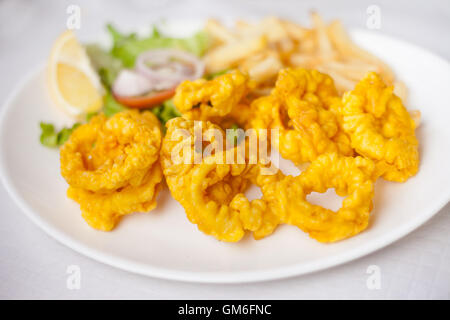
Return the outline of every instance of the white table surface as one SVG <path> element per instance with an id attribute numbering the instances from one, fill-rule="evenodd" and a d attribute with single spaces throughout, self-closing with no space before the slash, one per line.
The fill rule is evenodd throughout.
<path id="1" fill-rule="evenodd" d="M 0 185 L 0 298 L 43 299 L 255 299 L 363 298 L 450 299 L 450 203 L 425 225 L 394 244 L 370 255 L 352 262 L 320 272 L 283 280 L 241 285 L 211 285 L 161 280 L 132 274 L 94 261 L 71 250 L 48 236 L 28 219 L 11 200 L 4 187 Z M 4 101 L 13 88 L 28 70 L 46 59 L 53 40 L 65 27 L 67 16 L 66 9 L 69 4 L 78 4 L 81 8 L 81 29 L 78 33 L 82 39 L 94 39 L 103 30 L 105 21 L 112 21 L 120 27 L 136 27 L 161 17 L 182 18 L 248 16 L 280 15 L 305 22 L 310 9 L 317 9 L 326 19 L 341 18 L 348 27 L 366 28 L 367 8 L 371 5 L 378 5 L 381 11 L 381 28 L 378 32 L 391 35 L 422 46 L 450 60 L 450 43 L 447 38 L 450 27 L 450 4 L 449 0 L 407 1 L 272 1 L 250 0 L 202 1 L 161 0 L 153 1 L 79 1 L 75 0 L 63 1 L 0 0 L 0 104 Z M 69 290 L 66 285 L 67 277 L 66 269 L 70 265 L 79 265 L 81 272 L 81 289 Z M 370 264 L 380 267 L 381 289 L 369 290 L 366 283 L 369 276 L 366 272 Z"/>

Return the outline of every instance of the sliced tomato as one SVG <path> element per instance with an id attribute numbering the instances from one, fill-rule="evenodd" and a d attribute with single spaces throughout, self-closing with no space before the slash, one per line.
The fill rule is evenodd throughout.
<path id="1" fill-rule="evenodd" d="M 160 104 L 164 101 L 171 98 L 175 93 L 175 88 L 158 92 L 154 92 L 144 96 L 126 97 L 122 96 L 114 95 L 115 99 L 119 102 L 126 106 L 131 108 L 144 109 L 154 107 Z"/>

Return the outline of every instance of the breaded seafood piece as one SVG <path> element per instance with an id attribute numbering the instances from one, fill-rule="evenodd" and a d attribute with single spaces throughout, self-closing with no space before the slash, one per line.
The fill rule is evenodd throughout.
<path id="1" fill-rule="evenodd" d="M 60 152 L 61 174 L 71 186 L 97 192 L 104 192 L 114 190 L 130 184 L 134 186 L 140 185 L 149 168 L 158 158 L 162 135 L 159 120 L 150 112 L 145 112 L 141 114 L 135 110 L 121 112 L 108 119 L 102 114 L 93 117 L 89 123 L 81 125 L 71 134 L 70 138 L 61 148 Z"/>
<path id="2" fill-rule="evenodd" d="M 183 115 L 186 119 L 195 120 L 213 120 L 218 117 L 222 117 L 230 113 L 238 104 L 249 90 L 249 81 L 248 76 L 237 70 L 220 76 L 212 80 L 200 79 L 193 81 L 184 81 L 177 87 L 174 99 L 174 103 L 176 107 Z"/>
<path id="3" fill-rule="evenodd" d="M 61 149 L 60 153 L 61 171 L 69 186 L 67 193 L 68 197 L 79 203 L 83 217 L 91 227 L 104 231 L 108 231 L 113 229 L 123 215 L 135 212 L 147 212 L 156 207 L 156 197 L 163 177 L 159 159 L 159 155 L 161 143 L 161 131 L 160 124 L 156 117 L 148 111 L 141 113 L 135 110 L 121 112 L 108 119 L 103 115 L 96 116 L 88 123 L 77 128 Z"/>
<path id="4" fill-rule="evenodd" d="M 278 216 L 280 223 L 287 223 L 298 227 L 320 242 L 333 242 L 354 236 L 364 230 L 368 225 L 370 212 L 373 206 L 372 201 L 374 193 L 374 183 L 371 177 L 376 167 L 371 160 L 360 157 L 345 157 L 336 153 L 328 153 L 320 156 L 313 161 L 306 170 L 296 177 L 284 175 L 280 172 L 271 176 L 258 176 L 257 183 L 261 189 L 268 208 Z M 322 193 L 333 187 L 338 195 L 345 197 L 341 208 L 336 212 L 320 206 L 312 204 L 305 198 L 312 192 Z"/>
<path id="5" fill-rule="evenodd" d="M 235 152 L 234 148 L 226 149 L 221 147 L 210 153 L 205 153 L 206 149 L 213 145 L 220 145 L 219 141 L 220 137 L 215 140 L 211 139 L 209 143 L 204 142 L 198 147 L 195 142 L 196 124 L 203 135 L 210 129 L 218 130 L 225 137 L 222 129 L 210 122 L 196 122 L 179 117 L 172 119 L 166 124 L 167 128 L 166 136 L 164 137 L 161 152 L 161 163 L 166 181 L 172 195 L 183 206 L 190 221 L 198 226 L 199 230 L 220 240 L 230 242 L 237 242 L 245 235 L 246 231 L 255 232 L 255 238 L 261 237 L 268 234 L 267 228 L 263 222 L 269 211 L 264 201 L 259 199 L 250 201 L 243 194 L 250 181 L 251 170 L 253 165 L 246 163 L 227 163 L 227 153 Z M 203 153 L 205 156 L 199 161 L 195 161 L 196 157 Z M 220 142 L 225 146 L 224 140 Z"/>
<path id="6" fill-rule="evenodd" d="M 70 187 L 67 192 L 68 197 L 79 203 L 83 217 L 90 226 L 96 229 L 104 231 L 109 231 L 113 229 L 124 215 L 136 212 L 148 212 L 152 210 L 156 207 L 156 197 L 160 189 L 163 176 L 160 164 L 157 161 L 147 173 L 143 180 L 142 184 L 138 186 L 129 185 L 117 190 L 106 193 L 102 193 L 94 192 L 80 188 Z"/>
<path id="7" fill-rule="evenodd" d="M 371 72 L 356 85 L 355 89 L 344 94 L 341 104 L 335 107 L 340 115 L 340 119 L 343 129 L 351 137 L 351 144 L 358 154 L 375 161 L 377 168 L 374 179 L 380 176 L 389 181 L 403 182 L 417 173 L 419 165 L 418 141 L 415 135 L 416 124 L 402 103 L 401 99 L 394 94 L 392 86 L 386 86 L 378 74 Z"/>
<path id="8" fill-rule="evenodd" d="M 280 71 L 275 88 L 270 95 L 255 100 L 252 104 L 253 116 L 250 122 L 250 126 L 256 129 L 279 129 L 279 140 L 272 142 L 284 158 L 292 160 L 296 165 L 312 161 L 322 154 L 336 152 L 349 156 L 353 155 L 353 150 L 350 146 L 350 139 L 341 129 L 334 113 L 327 109 L 338 97 L 333 81 L 330 77 L 315 70 L 300 69 L 285 69 Z"/>

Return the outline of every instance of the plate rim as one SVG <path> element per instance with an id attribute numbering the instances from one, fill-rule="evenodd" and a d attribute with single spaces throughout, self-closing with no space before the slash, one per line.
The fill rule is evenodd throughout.
<path id="1" fill-rule="evenodd" d="M 289 278 L 320 271 L 350 262 L 379 250 L 404 237 L 421 226 L 439 212 L 450 201 L 450 190 L 431 206 L 429 213 L 420 215 L 407 224 L 402 225 L 377 240 L 369 242 L 367 246 L 348 250 L 336 256 L 309 263 L 296 263 L 286 266 L 272 268 L 268 270 L 250 271 L 241 271 L 232 273 L 219 271 L 208 272 L 183 271 L 167 268 L 163 268 L 132 261 L 94 249 L 59 230 L 37 214 L 33 210 L 26 200 L 22 198 L 14 185 L 13 180 L 6 169 L 6 163 L 4 153 L 0 151 L 0 179 L 9 195 L 20 209 L 34 223 L 46 233 L 59 242 L 77 252 L 94 260 L 122 270 L 146 276 L 168 280 L 173 280 L 186 282 L 226 284 L 251 283 Z M 9 113 L 13 104 L 25 86 L 40 72 L 45 68 L 46 63 L 40 63 L 29 71 L 17 84 L 4 102 L 0 114 L 0 150 L 4 149 L 3 124 Z M 424 48 L 401 39 L 371 31 L 360 29 L 350 29 L 352 37 L 355 33 L 366 33 L 390 41 L 395 41 L 402 45 L 419 52 L 450 67 L 450 63 L 440 56 Z"/>

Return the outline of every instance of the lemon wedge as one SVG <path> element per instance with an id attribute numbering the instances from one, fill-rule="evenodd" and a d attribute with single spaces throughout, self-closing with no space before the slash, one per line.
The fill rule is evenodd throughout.
<path id="1" fill-rule="evenodd" d="M 95 112 L 101 109 L 103 103 L 102 99 L 104 92 L 98 75 L 91 65 L 89 58 L 83 46 L 77 40 L 73 31 L 66 31 L 56 40 L 52 48 L 47 70 L 48 74 L 48 84 L 50 95 L 56 106 L 70 116 L 75 118 L 80 119 L 88 113 Z"/>

